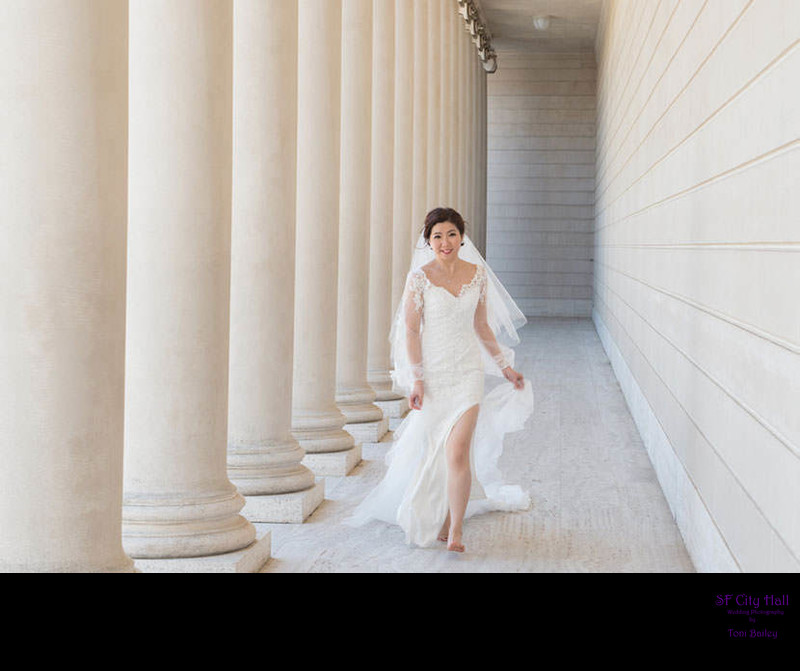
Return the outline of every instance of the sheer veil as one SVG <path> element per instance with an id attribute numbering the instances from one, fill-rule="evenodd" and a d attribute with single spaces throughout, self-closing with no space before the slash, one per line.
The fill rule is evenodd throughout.
<path id="1" fill-rule="evenodd" d="M 487 279 L 486 300 L 488 322 L 507 363 L 514 367 L 514 353 L 512 348 L 520 342 L 517 330 L 528 321 L 466 233 L 463 237 L 464 244 L 459 250 L 459 258 L 471 263 L 481 266 L 485 269 Z M 414 378 L 407 354 L 405 315 L 404 304 L 407 297 L 405 293 L 395 311 L 390 334 L 393 385 L 396 392 L 408 395 L 413 387 Z M 421 234 L 414 249 L 409 270 L 409 275 L 435 258 L 432 250 Z M 485 370 L 487 374 L 502 377 L 502 372 L 492 356 L 483 348 Z"/>

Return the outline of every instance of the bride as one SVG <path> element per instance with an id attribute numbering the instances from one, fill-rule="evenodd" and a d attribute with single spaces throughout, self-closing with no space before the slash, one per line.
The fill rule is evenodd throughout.
<path id="1" fill-rule="evenodd" d="M 513 351 L 509 346 L 520 342 L 515 330 L 527 321 L 466 234 L 464 222 L 458 211 L 438 207 L 427 214 L 424 228 L 416 247 L 401 304 L 397 310 L 391 334 L 394 388 L 408 397 L 410 412 L 395 432 L 393 445 L 387 456 L 387 473 L 375 489 L 361 502 L 348 523 L 359 525 L 375 519 L 401 526 L 409 544 L 425 547 L 442 540 L 451 551 L 463 552 L 463 519 L 488 510 L 518 510 L 530 507 L 530 498 L 520 487 L 504 483 L 497 466 L 505 433 L 522 429 L 533 408 L 532 385 L 513 369 Z M 505 380 L 486 393 L 487 374 Z"/>

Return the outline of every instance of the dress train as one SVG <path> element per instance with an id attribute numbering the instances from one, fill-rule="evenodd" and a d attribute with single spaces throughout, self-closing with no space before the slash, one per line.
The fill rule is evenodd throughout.
<path id="1" fill-rule="evenodd" d="M 395 431 L 393 444 L 385 458 L 387 470 L 382 480 L 357 507 L 347 523 L 356 527 L 375 520 L 400 526 L 409 545 L 428 547 L 434 544 L 448 514 L 446 444 L 452 429 L 465 412 L 476 404 L 475 399 L 467 399 L 454 410 L 448 399 L 439 399 L 426 393 L 421 410 L 412 410 Z M 509 382 L 499 384 L 479 400 L 480 408 L 470 450 L 472 488 L 465 518 L 493 511 L 516 511 L 530 509 L 532 499 L 520 486 L 505 483 L 498 464 L 502 454 L 505 434 L 522 429 L 532 413 L 534 401 L 531 383 L 526 380 L 523 389 L 518 390 Z M 448 416 L 444 419 L 441 414 L 444 409 Z"/>

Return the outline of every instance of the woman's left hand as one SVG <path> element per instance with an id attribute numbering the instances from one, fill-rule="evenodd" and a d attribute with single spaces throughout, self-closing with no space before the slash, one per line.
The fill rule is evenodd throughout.
<path id="1" fill-rule="evenodd" d="M 524 379 L 522 374 L 517 372 L 509 366 L 504 368 L 502 372 L 506 379 L 513 383 L 516 389 L 522 389 L 524 386 Z"/>

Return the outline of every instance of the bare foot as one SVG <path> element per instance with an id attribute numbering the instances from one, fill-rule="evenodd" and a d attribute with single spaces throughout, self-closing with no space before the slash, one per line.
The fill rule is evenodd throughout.
<path id="1" fill-rule="evenodd" d="M 465 552 L 465 547 L 462 543 L 462 536 L 461 531 L 451 530 L 451 531 L 448 537 L 448 550 L 456 552 Z"/>
<path id="2" fill-rule="evenodd" d="M 447 542 L 448 540 L 450 524 L 450 516 L 448 512 L 447 517 L 436 539 L 442 542 Z"/>

